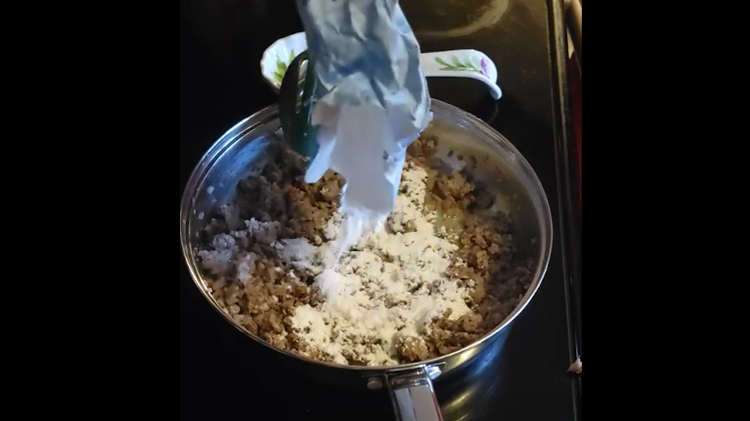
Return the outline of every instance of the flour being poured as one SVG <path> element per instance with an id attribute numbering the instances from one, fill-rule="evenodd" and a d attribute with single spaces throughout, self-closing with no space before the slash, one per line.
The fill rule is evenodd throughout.
<path id="1" fill-rule="evenodd" d="M 297 0 L 298 9 L 307 35 L 308 50 L 313 61 L 317 85 L 310 123 L 316 127 L 319 150 L 307 170 L 305 181 L 312 184 L 320 180 L 330 168 L 347 182 L 341 197 L 340 212 L 346 216 L 343 228 L 341 247 L 345 250 L 356 243 L 365 232 L 378 229 L 393 210 L 406 158 L 406 148 L 415 141 L 432 120 L 429 89 L 421 63 L 419 44 L 397 0 L 358 0 L 353 2 L 311 1 Z"/>
<path id="2" fill-rule="evenodd" d="M 410 163 L 406 167 L 394 211 L 381 230 L 367 232 L 352 248 L 341 253 L 343 215 L 335 214 L 324 231 L 328 241 L 317 247 L 304 239 L 287 240 L 276 243 L 282 258 L 295 269 L 314 271 L 323 302 L 314 307 L 307 305 L 298 307 L 292 319 L 295 333 L 311 347 L 338 363 L 377 366 L 398 364 L 394 350 L 400 347 L 426 347 L 423 338 L 435 319 L 448 314 L 451 320 L 456 320 L 470 311 L 466 303 L 471 285 L 460 287 L 457 279 L 453 279 L 447 274 L 457 247 L 450 242 L 445 230 L 435 228 L 436 215 L 425 210 L 427 171 Z"/>

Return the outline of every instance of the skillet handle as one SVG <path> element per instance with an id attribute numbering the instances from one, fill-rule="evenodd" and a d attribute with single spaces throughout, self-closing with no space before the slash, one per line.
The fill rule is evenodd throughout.
<path id="1" fill-rule="evenodd" d="M 393 403 L 397 421 L 443 421 L 441 410 L 435 394 L 432 381 L 428 374 L 427 370 L 423 367 L 418 370 L 395 374 L 388 375 L 388 384 L 391 394 L 391 398 Z"/>

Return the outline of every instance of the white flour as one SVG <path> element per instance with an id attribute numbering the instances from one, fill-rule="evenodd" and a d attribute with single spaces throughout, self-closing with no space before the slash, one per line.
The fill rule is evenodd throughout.
<path id="1" fill-rule="evenodd" d="M 197 254 L 201 259 L 203 268 L 218 277 L 222 277 L 231 272 L 232 268 L 236 269 L 237 279 L 245 285 L 252 279 L 258 258 L 254 253 L 244 251 L 248 246 L 250 239 L 269 245 L 275 243 L 277 239 L 277 232 L 280 226 L 279 222 L 265 223 L 254 219 L 245 222 L 246 230 L 233 231 L 229 234 L 217 235 L 213 241 L 213 250 L 202 250 Z M 234 206 L 226 206 L 222 208 L 225 215 L 239 215 L 239 210 Z"/>
<path id="2" fill-rule="evenodd" d="M 350 251 L 345 250 L 337 260 L 341 245 L 342 215 L 336 214 L 325 229 L 326 243 L 318 248 L 304 239 L 282 241 L 277 244 L 283 258 L 295 268 L 313 269 L 324 302 L 314 308 L 309 305 L 297 308 L 293 320 L 296 333 L 312 347 L 340 364 L 348 364 L 352 361 L 373 366 L 398 364 L 394 350 L 396 344 L 405 338 L 421 341 L 433 320 L 452 309 L 451 320 L 458 319 L 469 311 L 466 300 L 471 292 L 446 275 L 457 247 L 447 240 L 445 235 L 436 235 L 435 214 L 425 215 L 424 206 L 427 172 L 409 163 L 404 170 L 402 189 L 397 199 L 395 209 L 387 223 L 388 227 L 371 232 L 362 237 Z"/>

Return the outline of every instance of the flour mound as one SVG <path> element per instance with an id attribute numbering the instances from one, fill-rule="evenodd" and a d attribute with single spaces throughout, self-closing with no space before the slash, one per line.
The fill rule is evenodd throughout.
<path id="1" fill-rule="evenodd" d="M 467 304 L 472 292 L 450 276 L 447 271 L 455 261 L 454 254 L 458 249 L 435 227 L 436 215 L 425 210 L 424 205 L 427 194 L 427 172 L 414 164 L 407 164 L 395 210 L 385 227 L 365 234 L 351 250 L 342 252 L 339 236 L 344 218 L 339 215 L 331 219 L 326 230 L 327 242 L 317 248 L 305 239 L 286 240 L 277 244 L 282 256 L 292 267 L 314 271 L 322 302 L 316 306 L 306 305 L 297 308 L 292 318 L 294 332 L 317 354 L 323 354 L 336 363 L 381 366 L 398 364 L 398 347 L 405 347 L 428 354 L 424 338 L 434 321 L 449 313 L 449 320 L 457 320 L 471 311 Z"/>

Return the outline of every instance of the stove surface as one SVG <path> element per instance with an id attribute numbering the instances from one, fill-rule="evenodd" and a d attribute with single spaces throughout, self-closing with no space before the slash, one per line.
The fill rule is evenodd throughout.
<path id="1" fill-rule="evenodd" d="M 577 352 L 569 327 L 561 242 L 554 126 L 553 74 L 550 57 L 547 3 L 543 0 L 443 0 L 429 3 L 425 0 L 402 0 L 402 4 L 419 37 L 425 52 L 473 47 L 486 53 L 497 63 L 505 97 L 496 103 L 479 82 L 452 79 L 430 80 L 431 95 L 483 118 L 515 144 L 536 170 L 549 196 L 556 222 L 555 250 L 549 272 L 537 296 L 511 329 L 504 348 L 476 363 L 460 377 L 435 383 L 446 421 L 486 421 L 504 419 L 519 421 L 564 421 L 580 419 L 580 391 L 578 380 L 566 372 Z M 180 255 L 180 420 L 208 420 L 225 418 L 262 419 L 269 414 L 289 420 L 393 420 L 392 404 L 384 393 L 336 388 L 322 385 L 287 367 L 282 357 L 252 342 L 223 321 L 196 290 Z M 291 0 L 180 0 L 180 195 L 198 159 L 226 130 L 249 115 L 275 102 L 277 97 L 260 77 L 259 62 L 264 49 L 277 39 L 302 30 Z"/>

